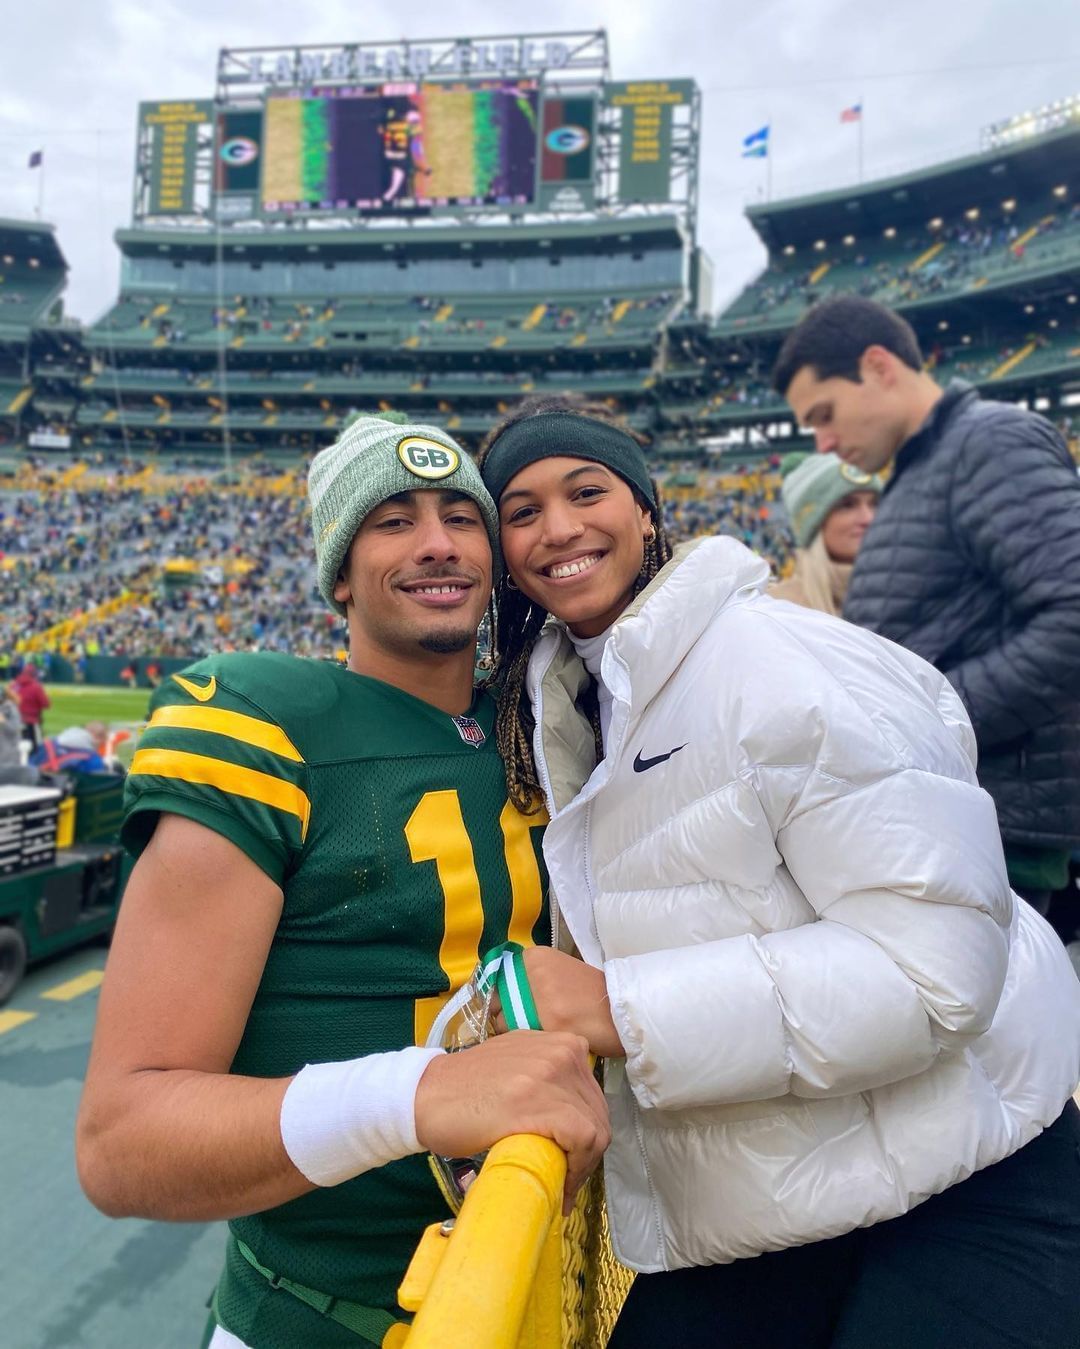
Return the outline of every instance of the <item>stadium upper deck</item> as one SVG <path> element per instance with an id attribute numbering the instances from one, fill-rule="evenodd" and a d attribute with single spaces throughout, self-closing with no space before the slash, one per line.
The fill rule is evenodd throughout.
<path id="1" fill-rule="evenodd" d="M 40 413 L 31 405 L 34 394 L 33 367 L 66 347 L 60 316 L 62 312 L 61 298 L 69 268 L 55 237 L 52 224 L 1 219 L 0 224 L 0 448 L 21 441 L 25 425 L 32 424 Z"/>
<path id="2" fill-rule="evenodd" d="M 479 435 L 504 406 L 524 393 L 571 387 L 617 403 L 636 422 L 647 424 L 657 332 L 686 302 L 685 241 L 674 217 L 650 217 L 593 225 L 476 227 L 439 231 L 294 232 L 219 240 L 204 232 L 122 231 L 117 237 L 123 253 L 122 289 L 117 303 L 84 336 L 88 363 L 37 371 L 50 391 L 78 388 L 77 433 L 97 445 L 187 451 L 220 449 L 226 424 L 243 448 L 292 453 L 319 448 L 354 407 L 393 404 L 470 439 Z"/>
<path id="3" fill-rule="evenodd" d="M 680 458 L 728 439 L 744 458 L 761 449 L 795 431 L 786 408 L 768 387 L 769 372 L 783 335 L 813 301 L 844 290 L 875 297 L 909 316 L 938 378 L 965 377 L 997 396 L 1025 400 L 1064 420 L 1080 385 L 1080 210 L 1074 169 L 1080 161 L 1080 122 L 917 173 L 748 209 L 748 219 L 770 251 L 767 267 L 714 322 L 703 318 L 707 264 L 694 243 L 695 193 L 676 203 L 674 158 L 665 168 L 667 204 L 619 201 L 645 188 L 622 161 L 637 154 L 636 123 L 604 123 L 620 99 L 683 98 L 673 85 L 595 85 L 582 107 L 526 82 L 513 86 L 538 124 L 574 116 L 591 127 L 597 149 L 588 193 L 602 194 L 603 163 L 620 163 L 605 209 L 576 209 L 432 210 L 421 221 L 396 207 L 373 221 L 364 209 L 283 216 L 252 189 L 241 202 L 251 217 L 222 224 L 214 212 L 164 221 L 159 210 L 116 234 L 123 262 L 119 298 L 77 343 L 47 344 L 32 355 L 36 422 L 71 435 L 74 449 L 219 457 L 224 449 L 294 458 L 327 444 L 345 416 L 358 407 L 393 406 L 445 427 L 471 445 L 521 395 L 572 390 L 605 401 L 653 438 L 657 453 Z M 276 120 L 281 91 L 269 90 L 258 114 L 200 112 L 198 104 L 146 105 L 192 130 L 195 119 L 218 116 L 214 147 L 263 154 L 276 174 L 281 158 L 249 118 Z M 212 172 L 234 214 L 233 175 L 252 172 L 244 162 Z M 325 117 L 349 99 L 303 95 Z M 63 281 L 54 264 L 51 291 L 41 277 L 41 307 Z M 655 122 L 657 104 L 644 103 L 642 136 Z M 377 86 L 364 94 L 375 103 L 390 96 Z M 453 96 L 480 97 L 466 81 Z M 25 380 L 10 392 L 26 402 Z"/>
<path id="4" fill-rule="evenodd" d="M 1080 160 L 1080 127 L 1075 125 L 920 172 L 818 195 L 752 207 L 746 215 L 770 251 L 767 267 L 711 325 L 677 320 L 669 333 L 669 358 L 658 388 L 660 433 L 673 448 L 723 434 L 738 426 L 766 426 L 775 437 L 793 431 L 785 405 L 768 389 L 768 374 L 783 336 L 812 303 L 833 293 L 852 292 L 872 297 L 903 312 L 915 328 L 937 378 L 969 378 L 990 395 L 1027 401 L 1067 421 L 1071 395 L 1080 390 L 1080 202 L 1077 198 L 1076 167 Z"/>

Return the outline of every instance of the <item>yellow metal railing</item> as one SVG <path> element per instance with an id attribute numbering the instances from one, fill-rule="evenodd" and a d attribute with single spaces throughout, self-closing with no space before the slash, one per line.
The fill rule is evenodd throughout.
<path id="1" fill-rule="evenodd" d="M 518 1135 L 496 1143 L 469 1191 L 458 1219 L 427 1228 L 399 1291 L 400 1306 L 416 1314 L 411 1328 L 396 1326 L 384 1342 L 385 1349 L 601 1349 L 605 1346 L 633 1276 L 614 1261 L 608 1238 L 602 1183 L 598 1172 L 581 1191 L 571 1217 L 564 1220 L 561 1213 L 566 1157 L 552 1141 L 535 1135 Z"/>
<path id="2" fill-rule="evenodd" d="M 455 1222 L 428 1227 L 398 1293 L 402 1307 L 417 1314 L 405 1341 L 410 1349 L 556 1349 L 561 1345 L 562 1194 L 566 1168 L 565 1154 L 551 1141 L 531 1134 L 504 1139 L 493 1147 Z"/>

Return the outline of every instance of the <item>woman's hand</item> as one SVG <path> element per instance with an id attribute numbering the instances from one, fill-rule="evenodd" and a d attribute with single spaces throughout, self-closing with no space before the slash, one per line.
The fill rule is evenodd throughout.
<path id="1" fill-rule="evenodd" d="M 544 1031 L 569 1031 L 585 1037 L 593 1054 L 606 1057 L 622 1057 L 624 1051 L 610 1013 L 607 989 L 603 972 L 574 957 L 545 946 L 528 947 L 523 954 L 527 979 Z M 504 1033 L 508 1028 L 496 996 L 492 1004 L 497 1032 Z"/>

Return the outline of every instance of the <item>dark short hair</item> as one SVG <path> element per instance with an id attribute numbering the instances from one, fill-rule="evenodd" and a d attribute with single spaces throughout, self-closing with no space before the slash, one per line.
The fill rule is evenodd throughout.
<path id="1" fill-rule="evenodd" d="M 917 372 L 923 368 L 923 358 L 916 335 L 908 322 L 880 303 L 854 295 L 837 295 L 815 304 L 787 336 L 781 348 L 773 370 L 772 383 L 777 392 L 785 396 L 792 381 L 801 369 L 810 366 L 819 380 L 838 377 L 861 383 L 858 363 L 869 346 L 881 346 Z"/>

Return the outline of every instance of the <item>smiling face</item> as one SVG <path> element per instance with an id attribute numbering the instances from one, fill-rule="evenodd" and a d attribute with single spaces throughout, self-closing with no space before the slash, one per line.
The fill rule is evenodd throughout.
<path id="1" fill-rule="evenodd" d="M 629 604 L 643 563 L 644 540 L 651 527 L 651 517 L 624 480 L 601 464 L 567 456 L 536 460 L 511 479 L 499 501 L 502 551 L 511 579 L 526 596 L 566 623 L 577 636 L 594 636 L 605 630 Z"/>
<path id="2" fill-rule="evenodd" d="M 812 430 L 818 452 L 836 454 L 839 458 L 869 473 L 877 472 L 887 464 L 910 433 L 912 413 L 897 377 L 898 358 L 879 347 L 870 347 L 859 362 L 860 381 L 838 376 L 820 379 L 812 365 L 803 366 L 792 379 L 784 395 L 800 425 Z"/>
<path id="3" fill-rule="evenodd" d="M 479 507 L 469 498 L 453 492 L 425 489 L 393 496 L 379 505 L 364 519 L 352 541 L 333 594 L 347 609 L 351 647 L 366 653 L 415 660 L 423 653 L 442 655 L 473 651 L 478 627 L 490 594 L 492 577 L 491 547 Z"/>

